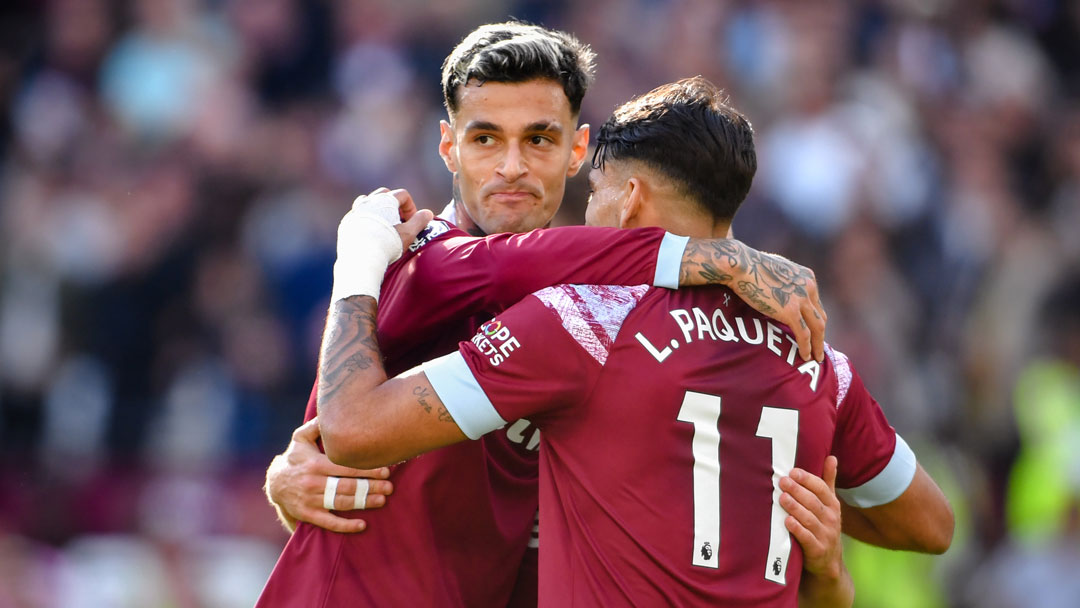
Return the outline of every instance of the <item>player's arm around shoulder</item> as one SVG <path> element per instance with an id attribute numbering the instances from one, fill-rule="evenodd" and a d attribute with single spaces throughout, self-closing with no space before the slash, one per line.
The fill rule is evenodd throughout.
<path id="1" fill-rule="evenodd" d="M 813 271 L 781 256 L 758 251 L 733 238 L 700 239 L 690 238 L 683 252 L 679 274 L 679 286 L 725 285 L 757 311 L 788 326 L 796 339 L 803 360 L 815 359 L 820 362 L 824 357 L 824 339 L 827 316 L 820 301 L 816 277 Z"/>

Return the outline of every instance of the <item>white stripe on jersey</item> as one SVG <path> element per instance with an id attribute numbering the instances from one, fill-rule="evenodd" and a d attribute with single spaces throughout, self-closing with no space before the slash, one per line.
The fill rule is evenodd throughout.
<path id="1" fill-rule="evenodd" d="M 896 499 L 908 488 L 916 472 L 916 457 L 911 449 L 901 436 L 896 434 L 896 444 L 892 458 L 885 468 L 873 478 L 858 487 L 848 489 L 836 488 L 836 494 L 850 505 L 862 508 L 872 507 L 886 504 Z"/>
<path id="2" fill-rule="evenodd" d="M 474 440 L 489 432 L 503 427 L 507 423 L 501 417 L 476 380 L 460 352 L 455 351 L 449 354 L 427 362 L 422 367 L 429 381 L 458 426 L 467 437 Z"/>

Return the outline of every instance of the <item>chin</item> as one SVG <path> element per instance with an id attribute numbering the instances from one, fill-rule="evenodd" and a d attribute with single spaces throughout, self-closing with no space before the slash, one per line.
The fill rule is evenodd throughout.
<path id="1" fill-rule="evenodd" d="M 542 218 L 535 218 L 531 216 L 526 217 L 506 218 L 495 218 L 487 222 L 482 227 L 486 234 L 507 233 L 522 233 L 546 226 L 551 220 L 544 221 Z"/>

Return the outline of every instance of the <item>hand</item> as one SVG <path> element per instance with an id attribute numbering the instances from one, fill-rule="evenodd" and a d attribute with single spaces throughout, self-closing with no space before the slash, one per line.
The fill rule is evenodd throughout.
<path id="1" fill-rule="evenodd" d="M 815 575 L 830 579 L 837 579 L 844 574 L 842 555 L 840 503 L 835 493 L 835 483 L 837 471 L 837 458 L 830 455 L 825 462 L 823 479 L 798 468 L 792 469 L 790 475 L 780 480 L 781 495 L 780 504 L 789 514 L 785 521 L 786 527 L 803 548 L 805 570 Z"/>
<path id="2" fill-rule="evenodd" d="M 343 227 L 349 220 L 349 216 L 361 215 L 377 217 L 396 229 L 402 242 L 401 249 L 392 259 L 399 257 L 415 240 L 417 236 L 433 218 L 434 214 L 428 210 L 418 210 L 410 193 L 405 189 L 390 190 L 384 187 L 380 187 L 369 194 L 358 196 L 352 204 L 350 212 L 342 222 Z M 359 229 L 351 228 L 344 234 L 339 230 L 339 239 L 350 236 Z M 339 256 L 341 247 L 339 242 Z"/>
<path id="3" fill-rule="evenodd" d="M 724 284 L 757 311 L 783 323 L 791 329 L 803 360 L 815 359 L 822 362 L 824 355 L 824 336 L 827 317 L 819 299 L 817 281 L 813 271 L 778 255 L 760 252 L 737 240 L 728 239 L 690 239 L 684 252 L 680 277 L 680 285 Z"/>
<path id="4" fill-rule="evenodd" d="M 382 187 L 370 194 L 357 197 L 338 225 L 337 258 L 334 265 L 334 281 L 331 294 L 331 303 L 352 296 L 369 296 L 377 300 L 380 294 L 382 281 L 387 267 L 402 256 L 404 251 L 433 217 L 430 211 L 417 212 L 410 196 L 406 190 L 389 191 Z M 411 218 L 404 225 L 399 221 L 402 211 Z"/>
<path id="5" fill-rule="evenodd" d="M 804 360 L 809 360 L 811 356 L 819 362 L 824 359 L 824 336 L 827 316 L 820 302 L 816 278 L 814 271 L 778 255 L 754 251 L 748 257 L 746 277 L 735 282 L 735 289 L 753 308 L 787 325 L 792 331 L 799 346 L 800 354 Z"/>
<path id="6" fill-rule="evenodd" d="M 365 520 L 344 518 L 326 510 L 323 505 L 323 495 L 329 475 L 340 478 L 334 503 L 337 511 L 352 510 L 358 477 L 370 479 L 366 508 L 371 509 L 382 507 L 393 490 L 393 483 L 388 481 L 389 469 L 385 467 L 373 470 L 356 469 L 332 464 L 315 443 L 319 436 L 318 419 L 313 419 L 294 431 L 291 442 L 284 453 L 275 457 L 268 470 L 265 489 L 269 500 L 290 520 L 306 522 L 334 532 L 351 533 L 363 531 L 366 527 Z"/>
<path id="7" fill-rule="evenodd" d="M 418 210 L 410 193 L 405 189 L 389 189 L 384 187 L 380 187 L 369 194 L 358 197 L 354 202 L 354 207 L 364 199 L 383 193 L 388 193 L 396 197 L 399 201 L 399 218 L 401 222 L 407 222 Z"/>
<path id="8" fill-rule="evenodd" d="M 799 346 L 799 353 L 804 361 L 810 361 L 810 357 L 819 362 L 825 359 L 825 327 L 828 317 L 818 295 L 818 279 L 810 269 L 782 256 L 772 254 L 760 253 L 760 264 L 762 271 L 754 277 L 765 285 L 763 290 L 771 294 L 774 304 L 768 308 L 779 309 L 771 311 L 760 309 L 754 300 L 747 299 L 751 306 L 781 322 L 791 329 Z"/>
<path id="9" fill-rule="evenodd" d="M 399 215 L 402 223 L 394 225 L 402 241 L 402 253 L 410 246 L 433 218 L 434 214 L 429 210 L 424 209 L 418 210 L 410 194 L 404 189 L 394 189 L 387 192 L 399 200 Z M 381 188 L 372 193 L 377 193 L 381 190 L 386 192 L 386 188 Z"/>

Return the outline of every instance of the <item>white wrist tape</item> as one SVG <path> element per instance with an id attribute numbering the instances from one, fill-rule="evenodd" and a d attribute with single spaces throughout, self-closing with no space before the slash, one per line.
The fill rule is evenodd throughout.
<path id="1" fill-rule="evenodd" d="M 369 212 L 383 219 L 392 226 L 400 223 L 399 206 L 399 202 L 397 198 L 388 192 L 372 195 L 362 195 L 354 199 L 351 210 Z"/>
<path id="2" fill-rule="evenodd" d="M 402 241 L 394 227 L 383 218 L 367 210 L 354 209 L 345 215 L 338 227 L 337 260 L 334 266 L 334 280 L 331 302 L 354 295 L 366 295 L 378 299 L 383 276 L 388 265 L 399 258 L 402 253 Z"/>

